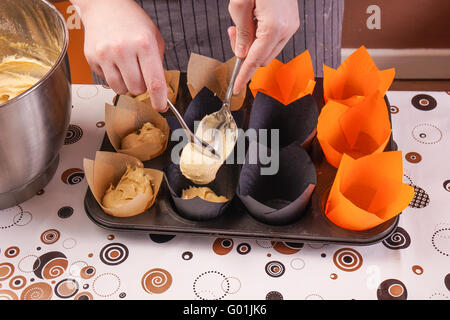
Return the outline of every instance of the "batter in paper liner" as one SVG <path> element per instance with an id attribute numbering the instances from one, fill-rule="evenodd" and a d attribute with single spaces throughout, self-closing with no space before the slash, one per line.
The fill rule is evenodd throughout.
<path id="1" fill-rule="evenodd" d="M 221 147 L 219 151 L 220 155 L 220 158 L 216 157 L 206 150 L 197 145 L 189 143 L 183 148 L 180 159 L 180 170 L 184 176 L 196 184 L 203 185 L 210 183 L 215 179 L 218 171 L 233 149 L 236 141 L 235 136 L 236 133 L 232 130 L 222 128 L 215 136 L 221 138 Z M 213 130 L 210 128 L 217 128 L 218 121 L 214 116 L 208 115 L 201 120 L 195 133 L 195 135 L 207 143 L 212 145 L 213 139 Z"/>
<path id="2" fill-rule="evenodd" d="M 146 174 L 143 168 L 137 167 L 132 167 L 128 165 L 125 174 L 121 178 L 116 187 L 112 185 L 108 188 L 102 200 L 103 206 L 111 209 L 120 207 L 132 201 L 140 194 L 146 194 L 150 199 L 153 195 L 153 189 L 150 176 Z"/>
<path id="3" fill-rule="evenodd" d="M 121 146 L 122 149 L 127 149 L 132 148 L 145 143 L 159 144 L 163 145 L 165 142 L 165 136 L 162 131 L 151 123 L 147 121 L 141 129 L 126 136 L 122 139 Z"/>
<path id="4" fill-rule="evenodd" d="M 42 63 L 37 60 L 13 55 L 11 56 L 4 57 L 0 65 L 0 104 L 5 102 L 19 95 L 33 86 L 49 71 L 51 67 Z"/>
<path id="5" fill-rule="evenodd" d="M 225 197 L 216 195 L 210 188 L 206 187 L 191 187 L 188 189 L 183 190 L 182 195 L 182 199 L 191 199 L 196 197 L 197 196 L 204 200 L 212 202 L 216 202 L 219 203 L 223 202 L 227 202 L 229 200 Z"/>

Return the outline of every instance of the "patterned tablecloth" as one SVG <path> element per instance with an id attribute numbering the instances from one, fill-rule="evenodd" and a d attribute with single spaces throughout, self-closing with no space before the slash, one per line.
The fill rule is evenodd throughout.
<path id="1" fill-rule="evenodd" d="M 450 95 L 446 92 L 388 92 L 391 105 L 394 138 L 404 156 L 404 181 L 415 187 L 415 198 L 401 216 L 398 228 L 392 236 L 380 243 L 365 247 L 310 244 L 296 245 L 280 242 L 186 236 L 164 237 L 140 233 L 108 231 L 95 225 L 85 214 L 83 203 L 87 185 L 82 168 L 83 157 L 94 159 L 105 133 L 104 120 L 104 102 L 112 102 L 113 92 L 100 86 L 73 85 L 73 110 L 70 124 L 58 169 L 52 181 L 32 199 L 14 207 L 0 211 L 0 299 L 263 299 L 448 299 L 450 294 Z"/>

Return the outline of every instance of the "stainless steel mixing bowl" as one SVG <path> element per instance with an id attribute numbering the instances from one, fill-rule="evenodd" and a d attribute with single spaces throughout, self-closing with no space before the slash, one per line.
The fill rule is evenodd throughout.
<path id="1" fill-rule="evenodd" d="M 71 112 L 71 79 L 67 52 L 68 40 L 68 31 L 63 17 L 53 5 L 43 0 L 0 0 L 0 61 L 6 56 L 15 54 L 39 60 L 52 66 L 51 70 L 37 83 L 24 93 L 0 105 L 0 209 L 7 208 L 22 202 L 32 197 L 49 182 L 56 170 L 59 160 L 59 152 L 64 142 Z"/>

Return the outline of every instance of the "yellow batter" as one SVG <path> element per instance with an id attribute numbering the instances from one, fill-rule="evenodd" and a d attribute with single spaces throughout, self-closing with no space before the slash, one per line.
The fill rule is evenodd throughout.
<path id="1" fill-rule="evenodd" d="M 191 187 L 188 189 L 183 190 L 182 195 L 182 199 L 191 199 L 197 196 L 207 201 L 220 203 L 223 202 L 227 202 L 228 200 L 226 197 L 222 196 L 217 196 L 210 188 L 206 187 Z"/>
<path id="2" fill-rule="evenodd" d="M 121 142 L 121 149 L 127 149 L 135 147 L 140 145 L 144 143 L 161 144 L 165 144 L 165 136 L 161 130 L 149 122 L 146 122 L 142 128 L 124 137 Z"/>
<path id="3" fill-rule="evenodd" d="M 153 195 L 153 190 L 150 176 L 146 174 L 143 168 L 127 166 L 127 170 L 115 188 L 112 184 L 106 192 L 102 200 L 103 206 L 107 208 L 118 208 L 130 202 L 139 194 L 146 194 L 151 198 Z"/>
<path id="4" fill-rule="evenodd" d="M 15 56 L 5 56 L 0 64 L 0 104 L 1 104 L 19 95 L 34 85 L 50 70 L 50 67 L 36 60 L 28 58 Z"/>
<path id="5" fill-rule="evenodd" d="M 192 143 L 189 143 L 183 148 L 180 159 L 180 169 L 183 175 L 194 183 L 202 185 L 208 184 L 214 180 L 218 171 L 233 149 L 235 144 L 235 134 L 231 131 L 222 129 L 217 135 L 221 141 L 220 145 L 222 148 L 219 147 L 220 158 L 215 157 L 206 150 Z M 208 144 L 212 144 L 213 140 L 213 131 L 209 128 L 216 128 L 218 121 L 214 116 L 206 115 L 201 121 L 195 133 L 195 135 L 199 137 Z"/>

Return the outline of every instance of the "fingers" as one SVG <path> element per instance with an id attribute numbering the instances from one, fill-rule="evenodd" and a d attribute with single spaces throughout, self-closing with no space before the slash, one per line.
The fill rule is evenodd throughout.
<path id="1" fill-rule="evenodd" d="M 138 54 L 138 59 L 146 87 L 149 93 L 150 98 L 152 105 L 154 109 L 160 112 L 166 112 L 168 108 L 167 101 L 167 93 L 168 91 L 161 59 L 160 54 L 153 51 L 149 51 L 141 50 Z"/>
<path id="2" fill-rule="evenodd" d="M 236 56 L 242 59 L 246 57 L 255 37 L 255 33 L 256 27 L 253 18 L 254 17 L 253 12 L 255 5 L 254 1 L 250 0 L 231 0 L 228 8 L 232 19 L 236 26 L 234 32 L 235 36 L 232 40 L 230 36 L 231 45 Z"/>
<path id="3" fill-rule="evenodd" d="M 109 64 L 102 66 L 103 74 L 104 74 L 104 78 L 113 91 L 118 94 L 126 94 L 128 91 L 127 87 L 118 68 L 115 64 Z"/>
<path id="4" fill-rule="evenodd" d="M 267 53 L 269 52 L 272 53 L 274 49 L 277 44 L 273 43 L 272 40 L 265 37 L 257 38 L 253 43 L 250 49 L 246 58 L 243 63 L 239 73 L 236 79 L 233 92 L 237 94 L 242 90 L 251 78 L 255 72 L 258 67 L 265 65 L 270 58 Z"/>
<path id="5" fill-rule="evenodd" d="M 117 66 L 120 72 L 126 86 L 128 90 L 132 95 L 136 96 L 142 94 L 146 92 L 146 87 L 139 64 L 137 56 L 135 55 L 133 51 L 131 51 L 123 55 L 118 55 L 117 62 Z"/>

